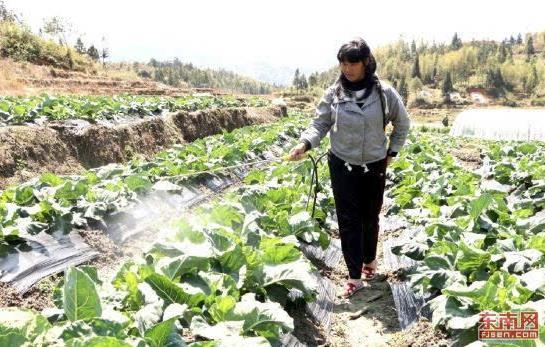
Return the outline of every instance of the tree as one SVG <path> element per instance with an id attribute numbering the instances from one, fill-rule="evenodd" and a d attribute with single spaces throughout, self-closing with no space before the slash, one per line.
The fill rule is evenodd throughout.
<path id="1" fill-rule="evenodd" d="M 83 43 L 81 39 L 82 38 L 78 38 L 74 47 L 77 52 L 81 54 L 85 54 L 87 51 L 84 44 Z"/>
<path id="2" fill-rule="evenodd" d="M 452 81 L 451 74 L 450 72 L 447 72 L 443 81 L 442 88 L 442 92 L 443 96 L 449 95 L 449 93 L 453 91 L 453 85 Z"/>
<path id="3" fill-rule="evenodd" d="M 100 57 L 102 58 L 102 62 L 105 67 L 105 59 L 109 58 L 110 57 L 110 53 L 109 49 L 106 44 L 106 38 L 104 37 L 102 37 L 102 47 L 100 53 Z"/>
<path id="4" fill-rule="evenodd" d="M 430 80 L 431 78 L 431 83 L 435 84 L 437 81 L 437 66 L 435 62 L 430 78 L 431 76 Z"/>
<path id="5" fill-rule="evenodd" d="M 147 71 L 145 70 L 139 70 L 137 73 L 138 76 L 145 79 L 149 79 L 153 76 Z"/>
<path id="6" fill-rule="evenodd" d="M 535 49 L 533 43 L 533 39 L 531 35 L 528 38 L 524 52 L 525 52 L 527 57 L 527 60 L 528 62 L 531 58 L 534 53 L 535 55 Z"/>
<path id="7" fill-rule="evenodd" d="M 509 44 L 512 45 L 514 45 L 516 43 L 515 38 L 511 35 L 509 40 Z"/>
<path id="8" fill-rule="evenodd" d="M 520 45 L 521 44 L 523 43 L 522 36 L 520 32 L 517 37 L 516 44 Z"/>
<path id="9" fill-rule="evenodd" d="M 67 47 L 68 38 L 73 32 L 73 25 L 67 20 L 57 16 L 53 16 L 55 17 L 46 18 L 41 29 L 41 33 L 48 35 L 52 38 L 58 40 L 61 45 L 66 45 Z"/>
<path id="10" fill-rule="evenodd" d="M 497 69 L 496 67 L 495 78 L 495 83 L 497 88 L 504 89 L 506 86 L 506 84 L 500 69 L 499 66 Z"/>
<path id="11" fill-rule="evenodd" d="M 300 83 L 300 72 L 298 68 L 295 71 L 293 80 L 292 85 L 296 88 L 298 88 L 298 86 Z"/>
<path id="12" fill-rule="evenodd" d="M 316 72 L 310 75 L 308 79 L 308 83 L 311 88 L 315 86 L 317 86 L 318 80 L 318 73 Z"/>
<path id="13" fill-rule="evenodd" d="M 152 58 L 151 58 L 148 64 L 148 65 L 153 67 L 156 68 L 159 66 L 159 62 L 156 59 Z"/>
<path id="14" fill-rule="evenodd" d="M 0 21 L 12 22 L 16 22 L 21 23 L 21 22 L 17 15 L 6 7 L 4 0 L 0 0 Z"/>
<path id="15" fill-rule="evenodd" d="M 452 39 L 451 44 L 450 46 L 451 50 L 456 50 L 460 49 L 463 45 L 462 40 L 458 37 L 457 33 L 455 33 Z"/>
<path id="16" fill-rule="evenodd" d="M 408 90 L 407 86 L 404 75 L 399 82 L 398 89 L 398 91 L 403 100 L 404 103 L 407 103 L 408 95 Z"/>
<path id="17" fill-rule="evenodd" d="M 504 82 L 503 76 L 500 69 L 499 68 L 493 69 L 494 68 L 489 68 L 486 73 L 486 83 L 487 87 L 493 89 L 493 91 L 496 95 L 497 96 L 503 95 L 506 87 L 505 80 Z"/>
<path id="18" fill-rule="evenodd" d="M 503 63 L 506 61 L 508 54 L 507 48 L 505 42 L 502 42 L 499 47 L 498 50 L 498 61 L 499 63 Z"/>
<path id="19" fill-rule="evenodd" d="M 163 68 L 157 68 L 154 73 L 154 79 L 159 82 L 165 82 L 165 78 L 164 73 L 162 69 Z"/>
<path id="20" fill-rule="evenodd" d="M 413 56 L 413 57 L 417 54 L 417 50 L 415 40 L 412 40 L 410 48 L 411 50 L 411 56 Z"/>
<path id="21" fill-rule="evenodd" d="M 171 85 L 172 86 L 177 86 L 178 82 L 178 80 L 173 72 L 173 70 L 171 69 L 169 69 L 167 75 L 167 84 Z"/>
<path id="22" fill-rule="evenodd" d="M 416 77 L 420 79 L 421 77 L 421 75 L 419 63 L 419 55 L 417 54 L 416 53 L 414 63 L 412 69 L 411 77 L 415 78 Z"/>
<path id="23" fill-rule="evenodd" d="M 100 52 L 100 57 L 102 60 L 103 65 L 105 66 L 105 60 L 110 57 L 110 53 L 108 48 L 107 47 L 103 47 Z"/>
<path id="24" fill-rule="evenodd" d="M 532 93 L 539 83 L 539 79 L 536 67 L 537 66 L 533 65 L 532 70 L 528 77 L 525 80 L 526 83 L 524 83 L 523 88 L 524 89 L 526 93 Z"/>
<path id="25" fill-rule="evenodd" d="M 91 45 L 87 50 L 87 55 L 97 62 L 100 58 L 100 56 L 98 51 L 94 45 Z"/>
<path id="26" fill-rule="evenodd" d="M 70 69 L 74 69 L 75 65 L 75 64 L 72 53 L 72 49 L 68 48 L 67 51 L 66 58 L 68 65 L 68 66 Z"/>
<path id="27" fill-rule="evenodd" d="M 416 94 L 418 91 L 422 90 L 423 86 L 423 84 L 419 77 L 415 77 L 411 79 L 409 85 L 409 91 Z"/>
<path id="28" fill-rule="evenodd" d="M 299 82 L 298 89 L 303 90 L 309 89 L 308 88 L 308 84 L 307 79 L 305 75 L 306 74 L 302 74 L 299 79 Z"/>

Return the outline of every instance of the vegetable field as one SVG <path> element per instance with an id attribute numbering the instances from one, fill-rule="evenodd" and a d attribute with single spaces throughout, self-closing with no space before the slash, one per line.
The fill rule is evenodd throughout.
<path id="1" fill-rule="evenodd" d="M 466 345 L 476 340 L 479 316 L 483 311 L 498 312 L 537 311 L 540 318 L 540 332 L 543 337 L 545 262 L 543 242 L 545 195 L 545 147 L 544 143 L 503 142 L 480 142 L 483 166 L 475 171 L 465 169 L 448 153 L 450 148 L 460 148 L 467 140 L 454 139 L 446 135 L 420 134 L 417 138 L 413 135 L 403 154 L 391 167 L 392 187 L 389 194 L 394 201 L 385 215 L 401 217 L 411 226 L 406 231 L 408 241 L 394 247 L 393 252 L 416 260 L 416 266 L 408 271 L 408 277 L 414 290 L 425 298 L 432 314 L 432 323 L 455 336 L 459 344 Z M 527 342 L 523 345 L 535 345 L 542 342 Z M 491 345 L 499 345 L 502 341 L 493 341 Z"/>
<path id="2" fill-rule="evenodd" d="M 324 339 L 320 345 L 354 345 L 348 333 L 329 344 L 330 321 L 338 328 L 341 308 L 352 303 L 342 301 L 333 293 L 344 283 L 334 276 L 332 269 L 344 267 L 337 246 L 335 211 L 326 165 L 318 165 L 316 186 L 311 160 L 285 162 L 278 160 L 296 141 L 310 119 L 306 115 L 294 114 L 274 124 L 248 127 L 175 146 L 156 155 L 153 160 L 136 159 L 124 164 L 112 164 L 72 176 L 46 174 L 0 192 L 0 267 L 0 279 L 24 293 L 30 288 L 15 281 L 31 267 L 14 276 L 5 265 L 12 249 L 20 250 L 19 258 L 43 236 L 73 235 L 99 225 L 110 238 L 112 221 L 120 214 L 130 215 L 130 211 L 148 199 L 191 196 L 192 204 L 180 204 L 167 220 L 154 223 L 139 255 L 112 260 L 116 267 L 112 276 L 91 260 L 42 273 L 55 279 L 49 294 L 54 307 L 39 310 L 14 306 L 0 308 L 0 346 L 286 346 L 317 345 L 304 340 L 302 315 L 309 316 Z M 407 298 L 396 297 L 393 301 L 399 320 L 395 330 L 400 332 L 407 305 L 415 313 L 409 325 L 417 326 L 428 320 L 450 345 L 508 345 L 499 340 L 478 341 L 477 329 L 481 312 L 537 311 L 542 327 L 545 316 L 545 214 L 545 145 L 541 143 L 480 141 L 450 137 L 443 130 L 414 128 L 402 152 L 389 167 L 383 221 L 387 226 L 380 235 L 384 247 L 382 263 L 388 256 L 404 266 L 379 281 L 408 284 L 417 305 L 403 303 Z M 158 115 L 162 110 L 195 109 L 205 105 L 241 105 L 231 98 L 178 100 L 125 97 L 115 98 L 43 97 L 27 99 L 1 98 L 0 109 L 5 124 L 30 123 L 43 116 L 49 119 L 81 118 L 92 119 L 111 119 L 119 114 Z M 478 150 L 482 164 L 470 168 L 452 150 L 469 146 Z M 385 314 L 368 308 L 353 320 L 379 317 Z M 536 346 L 543 343 L 539 339 L 514 342 L 509 345 Z M 311 154 L 316 157 L 327 151 L 327 142 Z M 312 192 L 317 190 L 314 215 Z M 365 288 L 356 297 L 367 296 Z M 326 258 L 335 251 L 338 257 Z"/>
<path id="3" fill-rule="evenodd" d="M 161 115 L 165 112 L 184 111 L 194 111 L 209 108 L 240 107 L 250 106 L 252 107 L 265 106 L 270 103 L 263 98 L 253 97 L 246 99 L 238 99 L 232 96 L 198 96 L 176 97 L 119 95 L 111 97 L 107 96 L 55 96 L 44 94 L 40 96 L 26 97 L 0 97 L 0 125 L 16 125 L 54 120 L 81 119 L 93 122 L 101 120 L 115 120 L 121 118 L 130 118 Z"/>

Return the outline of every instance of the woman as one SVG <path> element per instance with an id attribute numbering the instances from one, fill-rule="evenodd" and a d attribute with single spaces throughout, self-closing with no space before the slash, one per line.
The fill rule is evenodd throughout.
<path id="1" fill-rule="evenodd" d="M 301 142 L 291 150 L 289 155 L 291 160 L 299 160 L 303 153 L 318 146 L 322 138 L 330 131 L 331 147 L 328 156 L 328 162 L 339 227 L 343 255 L 349 272 L 349 278 L 344 287 L 343 297 L 348 297 L 364 287 L 361 277 L 368 280 L 375 276 L 377 267 L 376 255 L 379 227 L 379 216 L 383 200 L 386 167 L 404 144 L 411 124 L 401 98 L 395 89 L 379 81 L 375 73 L 376 63 L 368 45 L 363 39 L 359 38 L 342 45 L 337 55 L 340 66 L 340 74 L 336 82 L 326 90 L 316 110 L 316 116 L 311 125 L 301 136 Z M 390 121 L 393 125 L 393 130 L 388 140 L 385 134 L 385 127 Z"/>

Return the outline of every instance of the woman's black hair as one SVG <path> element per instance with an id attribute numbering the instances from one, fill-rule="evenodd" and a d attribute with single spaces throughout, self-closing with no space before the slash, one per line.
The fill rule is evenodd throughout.
<path id="1" fill-rule="evenodd" d="M 337 56 L 339 63 L 346 62 L 355 63 L 360 61 L 366 63 L 365 70 L 365 75 L 362 84 L 366 90 L 363 97 L 366 98 L 371 94 L 373 86 L 378 84 L 379 82 L 378 78 L 375 73 L 376 71 L 376 61 L 368 45 L 364 39 L 360 38 L 356 38 L 342 45 L 339 50 Z M 341 72 L 338 78 L 337 89 L 337 95 L 340 95 L 340 89 L 343 88 L 345 93 L 351 93 L 347 86 L 350 82 Z"/>

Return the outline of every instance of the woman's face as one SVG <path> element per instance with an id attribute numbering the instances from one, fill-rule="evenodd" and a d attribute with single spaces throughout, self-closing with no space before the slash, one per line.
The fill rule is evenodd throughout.
<path id="1" fill-rule="evenodd" d="M 340 69 L 342 73 L 349 81 L 354 82 L 360 81 L 364 78 L 365 74 L 365 66 L 364 62 L 360 61 L 358 62 L 352 63 L 348 61 L 344 61 L 340 63 Z"/>

